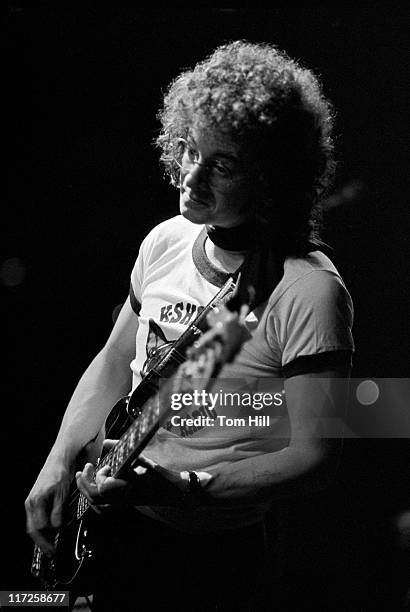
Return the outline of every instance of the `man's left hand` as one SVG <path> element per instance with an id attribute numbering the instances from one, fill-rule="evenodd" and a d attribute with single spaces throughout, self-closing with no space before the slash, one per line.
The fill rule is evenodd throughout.
<path id="1" fill-rule="evenodd" d="M 186 485 L 179 472 L 166 469 L 144 456 L 140 456 L 137 467 L 130 471 L 130 475 L 126 480 L 112 477 L 110 466 L 105 466 L 97 472 L 94 479 L 94 467 L 91 463 L 87 463 L 83 470 L 76 473 L 77 486 L 80 491 L 97 511 L 102 510 L 108 506 L 121 504 L 136 505 L 178 505 L 181 501 L 181 493 Z M 117 441 L 109 441 L 113 444 Z"/>

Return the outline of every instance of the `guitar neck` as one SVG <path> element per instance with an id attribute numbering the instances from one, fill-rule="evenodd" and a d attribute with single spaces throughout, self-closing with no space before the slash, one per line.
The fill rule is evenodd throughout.
<path id="1" fill-rule="evenodd" d="M 175 371 L 186 359 L 186 351 L 201 334 L 208 328 L 207 319 L 208 315 L 214 308 L 222 306 L 231 296 L 236 284 L 232 276 L 228 280 L 214 297 L 198 315 L 195 319 L 173 344 L 173 345 L 156 365 L 144 377 L 131 395 L 128 402 L 127 411 L 132 418 L 137 418 L 140 413 L 142 408 L 146 410 L 146 403 L 152 395 L 157 393 L 162 379 L 172 376 Z"/>
<path id="2" fill-rule="evenodd" d="M 143 412 L 136 418 L 114 446 L 100 461 L 95 468 L 95 472 L 108 465 L 111 469 L 111 476 L 118 478 L 124 477 L 135 464 L 137 461 L 138 457 L 164 421 L 171 412 L 171 406 L 170 398 L 175 380 L 172 378 L 167 380 L 162 384 L 160 392 L 148 399 L 144 406 Z M 87 499 L 81 493 L 77 508 L 77 520 L 81 518 L 90 505 Z"/>
<path id="3" fill-rule="evenodd" d="M 113 448 L 102 459 L 95 468 L 95 472 L 108 465 L 111 469 L 111 476 L 119 478 L 126 475 L 136 462 L 139 455 L 154 435 L 171 411 L 170 397 L 175 383 L 175 374 L 176 366 L 180 366 L 185 360 L 186 350 L 193 342 L 208 326 L 206 322 L 208 314 L 211 310 L 224 304 L 230 296 L 235 286 L 235 282 L 231 276 L 223 287 L 181 336 L 162 360 L 155 370 L 151 370 L 129 397 L 127 410 L 135 419 Z M 81 493 L 77 508 L 77 521 L 81 518 L 91 504 Z"/>

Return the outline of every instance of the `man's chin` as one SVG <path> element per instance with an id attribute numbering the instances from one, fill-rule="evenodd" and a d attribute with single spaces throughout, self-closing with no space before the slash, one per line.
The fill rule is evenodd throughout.
<path id="1" fill-rule="evenodd" d="M 198 224 L 202 224 L 209 223 L 208 219 L 209 215 L 205 209 L 201 210 L 194 209 L 185 205 L 182 201 L 180 204 L 180 214 L 185 218 L 193 223 Z"/>

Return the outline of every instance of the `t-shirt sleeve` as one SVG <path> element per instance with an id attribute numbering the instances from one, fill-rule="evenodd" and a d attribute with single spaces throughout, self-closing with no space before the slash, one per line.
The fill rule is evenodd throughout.
<path id="1" fill-rule="evenodd" d="M 280 348 L 283 374 L 287 376 L 338 365 L 349 365 L 354 347 L 352 334 L 353 316 L 352 300 L 340 277 L 328 271 L 316 270 L 297 280 L 280 298 L 272 310 L 271 342 Z"/>
<path id="2" fill-rule="evenodd" d="M 131 273 L 130 282 L 130 288 L 129 292 L 130 302 L 134 312 L 138 315 L 140 311 L 142 299 L 142 289 L 144 274 L 144 264 L 146 257 L 146 238 L 141 244 L 137 258 Z"/>
<path id="3" fill-rule="evenodd" d="M 168 228 L 169 222 L 164 222 L 159 224 L 149 231 L 143 240 L 140 246 L 137 258 L 131 273 L 129 294 L 132 307 L 137 315 L 140 311 L 144 289 L 144 285 L 151 263 L 157 258 L 166 250 L 167 244 Z"/>

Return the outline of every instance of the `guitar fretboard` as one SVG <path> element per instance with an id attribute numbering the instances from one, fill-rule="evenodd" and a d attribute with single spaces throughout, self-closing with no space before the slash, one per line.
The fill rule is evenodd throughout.
<path id="1" fill-rule="evenodd" d="M 107 465 L 111 468 L 110 472 L 113 477 L 121 477 L 126 471 L 130 469 L 138 456 L 164 420 L 171 411 L 169 397 L 172 386 L 172 381 L 168 379 L 165 383 L 159 393 L 148 400 L 144 406 L 144 411 L 130 426 L 116 444 L 103 458 L 97 465 L 95 469 L 95 473 Z M 90 504 L 86 497 L 82 494 L 80 494 L 77 507 L 77 520 L 81 519 L 85 511 L 89 508 Z"/>

